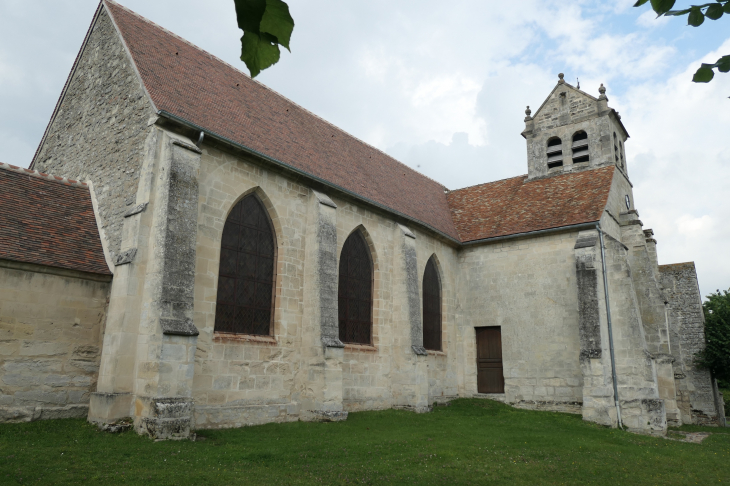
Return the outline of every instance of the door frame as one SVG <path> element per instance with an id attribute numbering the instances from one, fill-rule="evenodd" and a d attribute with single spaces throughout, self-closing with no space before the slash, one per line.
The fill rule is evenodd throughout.
<path id="1" fill-rule="evenodd" d="M 504 356 L 502 342 L 502 326 L 474 326 L 475 334 L 475 352 L 477 389 L 477 393 L 501 394 L 505 393 L 504 364 Z M 479 340 L 478 336 L 480 330 L 486 330 L 488 329 L 494 329 L 499 331 L 500 341 L 500 355 L 502 375 L 502 392 L 479 392 Z"/>

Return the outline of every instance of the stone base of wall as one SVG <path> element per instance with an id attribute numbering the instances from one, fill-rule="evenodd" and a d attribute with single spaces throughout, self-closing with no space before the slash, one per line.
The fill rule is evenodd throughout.
<path id="1" fill-rule="evenodd" d="M 177 440 L 191 438 L 191 432 L 194 428 L 194 421 L 193 412 L 195 407 L 192 399 L 183 397 L 138 397 L 135 401 L 135 429 L 139 434 L 148 436 L 154 439 L 170 439 Z"/>
<path id="2" fill-rule="evenodd" d="M 196 428 L 201 429 L 235 428 L 246 426 L 297 421 L 301 419 L 299 405 L 295 403 L 277 403 L 273 404 L 246 405 L 238 404 L 212 405 L 197 405 L 194 411 Z"/>
<path id="3" fill-rule="evenodd" d="M 362 400 L 354 399 L 349 400 L 343 400 L 343 407 L 345 411 L 351 412 L 366 411 L 383 410 L 395 408 L 390 400 L 366 399 Z"/>
<path id="4" fill-rule="evenodd" d="M 663 400 L 659 399 L 637 399 L 635 400 L 628 400 L 619 402 L 621 410 L 622 422 L 625 428 L 632 432 L 653 435 L 666 435 L 667 427 L 665 408 Z"/>
<path id="5" fill-rule="evenodd" d="M 61 407 L 44 407 L 36 406 L 0 408 L 0 423 L 14 423 L 27 422 L 39 420 L 78 418 L 85 418 L 88 414 L 89 404 L 72 404 Z"/>
<path id="6" fill-rule="evenodd" d="M 558 412 L 576 414 L 582 414 L 582 402 L 569 402 L 547 401 L 527 401 L 523 400 L 510 404 L 516 408 L 533 410 Z"/>
<path id="7" fill-rule="evenodd" d="M 402 405 L 397 405 L 392 407 L 393 409 L 398 410 L 402 410 L 411 411 L 417 413 L 427 413 L 433 410 L 431 406 L 424 406 Z"/>

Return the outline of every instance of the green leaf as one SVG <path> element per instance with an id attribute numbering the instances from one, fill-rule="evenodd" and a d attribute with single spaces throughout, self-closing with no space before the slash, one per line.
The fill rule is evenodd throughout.
<path id="1" fill-rule="evenodd" d="M 691 9 L 685 9 L 683 10 L 675 10 L 669 11 L 664 14 L 666 16 L 678 16 L 685 15 L 691 11 Z"/>
<path id="2" fill-rule="evenodd" d="M 234 0 L 238 25 L 244 32 L 252 32 L 258 34 L 260 31 L 260 24 L 266 10 L 267 6 L 266 0 Z"/>
<path id="3" fill-rule="evenodd" d="M 289 9 L 287 4 L 281 0 L 266 0 L 266 9 L 260 24 L 261 32 L 265 32 L 274 36 L 281 45 L 290 50 L 289 44 L 294 25 L 294 21 L 290 14 Z"/>
<path id="4" fill-rule="evenodd" d="M 693 6 L 689 14 L 688 19 L 688 24 L 692 26 L 697 27 L 701 25 L 704 21 L 704 15 L 699 7 Z"/>
<path id="5" fill-rule="evenodd" d="M 709 6 L 705 12 L 705 16 L 713 20 L 719 19 L 723 14 L 723 7 L 720 3 L 716 3 Z"/>
<path id="6" fill-rule="evenodd" d="M 639 0 L 632 6 L 635 7 L 639 7 L 647 3 L 650 0 Z"/>
<path id="7" fill-rule="evenodd" d="M 696 72 L 693 77 L 693 82 L 698 83 L 706 83 L 712 80 L 714 76 L 714 72 L 710 64 L 703 64 Z"/>
<path id="8" fill-rule="evenodd" d="M 725 73 L 730 72 L 730 55 L 726 55 L 726 56 L 721 57 L 716 64 L 716 66 L 720 72 L 721 72 Z"/>
<path id="9" fill-rule="evenodd" d="M 725 3 L 723 9 L 724 13 L 726 13 L 730 14 L 730 2 L 726 2 L 728 3 Z"/>
<path id="10" fill-rule="evenodd" d="M 675 3 L 675 0 L 650 0 L 653 9 L 658 15 L 662 15 L 671 10 Z"/>
<path id="11" fill-rule="evenodd" d="M 252 78 L 256 77 L 260 71 L 269 67 L 279 61 L 280 57 L 280 52 L 276 38 L 269 34 L 263 33 L 257 34 L 250 31 L 245 31 L 241 41 L 242 46 L 241 59 L 249 69 Z"/>

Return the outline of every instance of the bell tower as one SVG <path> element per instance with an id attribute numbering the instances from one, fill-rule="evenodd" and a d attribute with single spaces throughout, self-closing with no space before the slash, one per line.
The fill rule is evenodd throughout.
<path id="1" fill-rule="evenodd" d="M 560 72 L 558 83 L 532 118 L 529 105 L 526 110 L 525 129 L 522 133 L 527 142 L 528 180 L 550 176 L 556 174 L 606 166 L 613 164 L 628 177 L 624 145 L 629 136 L 621 121 L 620 115 L 613 109 L 609 107 L 605 87 L 601 83 L 598 99 L 564 81 L 564 75 Z"/>

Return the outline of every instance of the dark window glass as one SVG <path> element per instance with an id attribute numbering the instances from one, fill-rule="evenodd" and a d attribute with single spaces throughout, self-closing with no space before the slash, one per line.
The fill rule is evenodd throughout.
<path id="1" fill-rule="evenodd" d="M 369 251 L 365 239 L 359 231 L 355 231 L 347 239 L 342 250 L 339 267 L 338 304 L 339 324 L 339 336 L 341 341 L 345 343 L 371 344 L 372 310 L 373 301 L 372 296 L 372 288 L 373 270 Z"/>
<path id="2" fill-rule="evenodd" d="M 215 331 L 222 332 L 263 335 L 270 334 L 272 311 L 274 282 L 275 242 L 273 229 L 263 204 L 255 195 L 250 195 L 241 200 L 232 210 L 225 224 L 222 237 L 215 324 Z"/>
<path id="3" fill-rule="evenodd" d="M 432 256 L 427 263 L 424 274 L 423 281 L 423 344 L 426 349 L 439 351 L 442 349 L 441 308 L 441 287 L 437 267 Z"/>

